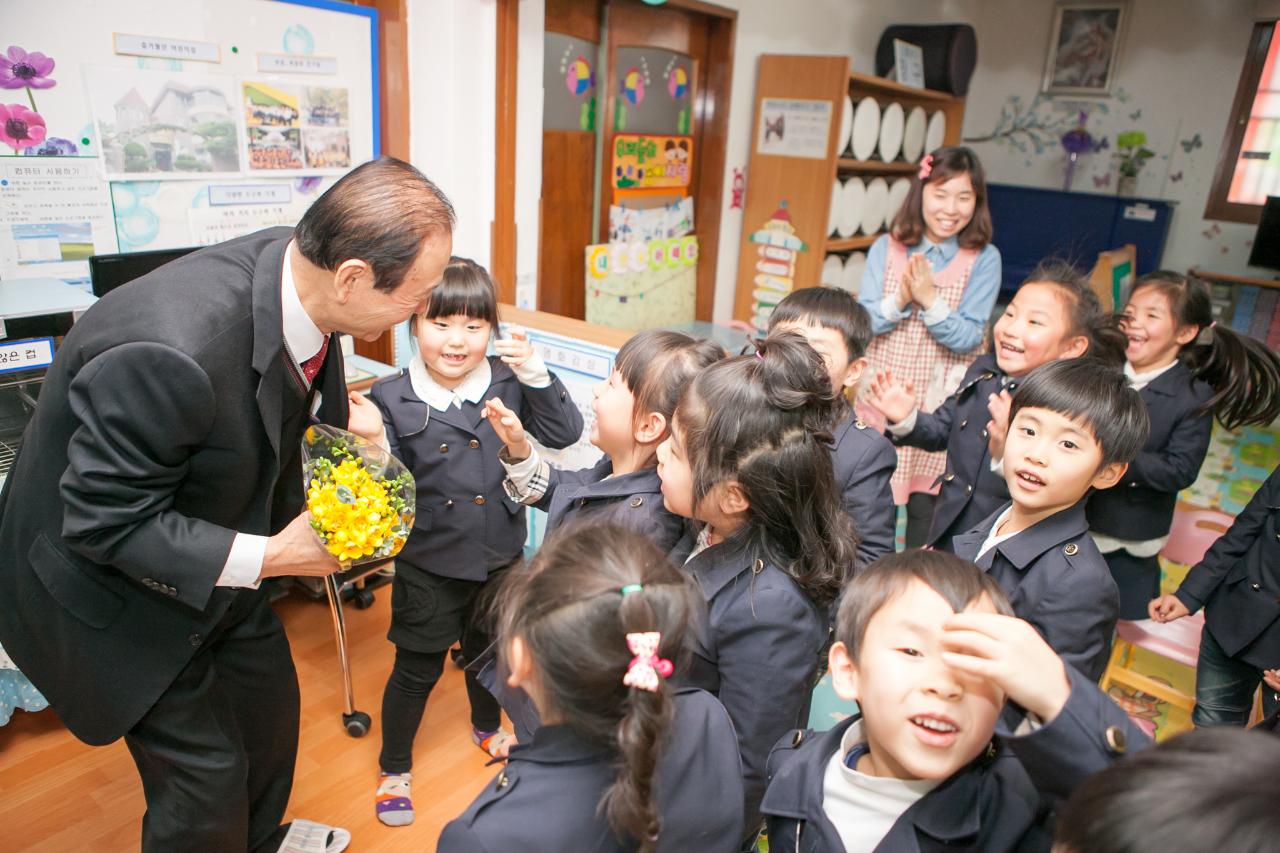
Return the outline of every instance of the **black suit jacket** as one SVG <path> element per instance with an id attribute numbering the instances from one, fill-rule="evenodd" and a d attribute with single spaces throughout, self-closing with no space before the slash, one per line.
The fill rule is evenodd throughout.
<path id="1" fill-rule="evenodd" d="M 1202 560 L 1188 574 L 1175 594 L 1192 613 L 1205 606 L 1206 628 L 1226 653 L 1261 669 L 1280 667 L 1280 467 L 1276 468 L 1262 485 L 1226 533 L 1214 543 Z"/>
<path id="2" fill-rule="evenodd" d="M 302 510 L 300 443 L 310 404 L 285 363 L 280 297 L 283 258 L 292 230 L 278 227 L 193 253 L 111 293 L 90 309 L 65 338 L 47 375 L 24 444 L 0 500 L 0 641 L 77 737 L 95 745 L 118 739 L 144 715 L 202 645 L 235 596 L 262 594 L 216 586 L 236 533 L 273 534 Z M 313 386 L 322 396 L 321 419 L 346 426 L 345 382 L 340 348 L 334 344 Z"/>

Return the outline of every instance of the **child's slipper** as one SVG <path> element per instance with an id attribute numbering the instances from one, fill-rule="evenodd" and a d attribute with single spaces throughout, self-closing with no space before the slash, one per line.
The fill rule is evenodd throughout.
<path id="1" fill-rule="evenodd" d="M 310 820 L 294 819 L 276 853 L 342 853 L 351 842 L 351 835 L 348 830 L 321 824 Z"/>
<path id="2" fill-rule="evenodd" d="M 516 745 L 516 739 L 513 734 L 502 729 L 489 732 L 482 732 L 472 727 L 472 741 L 481 749 L 493 758 L 505 759 L 511 747 Z"/>

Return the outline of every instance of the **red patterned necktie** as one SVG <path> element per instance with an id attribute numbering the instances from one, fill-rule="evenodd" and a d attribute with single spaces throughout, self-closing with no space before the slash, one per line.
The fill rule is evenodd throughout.
<path id="1" fill-rule="evenodd" d="M 330 341 L 329 336 L 326 336 L 319 351 L 309 359 L 302 363 L 301 367 L 306 380 L 309 386 L 313 382 L 321 367 L 324 361 Z"/>

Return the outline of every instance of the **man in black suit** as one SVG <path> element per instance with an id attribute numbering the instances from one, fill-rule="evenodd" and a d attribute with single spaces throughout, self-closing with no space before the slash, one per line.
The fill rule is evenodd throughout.
<path id="1" fill-rule="evenodd" d="M 299 706 L 297 681 L 287 639 L 259 584 L 272 575 L 328 575 L 340 567 L 318 542 L 303 508 L 299 442 L 313 412 L 324 422 L 346 426 L 347 402 L 338 331 L 371 340 L 424 307 L 452 251 L 453 210 L 444 195 L 414 167 L 390 157 L 354 169 L 317 200 L 294 229 L 273 228 L 193 253 L 106 295 L 67 334 L 47 375 L 24 444 L 0 499 L 0 642 L 79 739 L 98 746 L 123 736 L 138 766 L 148 806 L 141 836 L 144 851 L 275 851 L 280 845 L 297 749 Z"/>

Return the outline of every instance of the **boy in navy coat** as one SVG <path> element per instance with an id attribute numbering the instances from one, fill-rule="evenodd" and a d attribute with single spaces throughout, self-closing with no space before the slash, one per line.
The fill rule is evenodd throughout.
<path id="1" fill-rule="evenodd" d="M 1052 808 L 1088 775 L 1107 766 L 1127 750 L 1145 746 L 1146 738 L 1098 688 L 1055 655 L 1026 622 L 1013 618 L 999 585 L 968 563 L 944 552 L 913 550 L 881 559 L 855 578 L 842 594 L 829 661 L 836 694 L 859 703 L 860 712 L 824 733 L 797 731 L 781 740 L 769 758 L 769 786 L 763 802 L 771 851 L 906 851 L 939 849 L 1004 850 L 1049 850 Z M 1015 732 L 997 731 L 997 721 L 1007 698 L 1033 715 Z"/>
<path id="2" fill-rule="evenodd" d="M 846 512 L 853 520 L 859 536 L 858 555 L 861 566 L 895 551 L 896 512 L 890 482 L 897 465 L 897 454 L 889 440 L 861 420 L 849 405 L 844 405 L 832 430 L 832 456 L 835 478 Z M 871 338 L 871 322 L 867 310 L 847 291 L 824 286 L 796 290 L 783 299 L 770 316 L 768 332 L 791 331 L 799 332 L 822 357 L 830 375 L 832 386 L 841 396 L 858 387 L 868 362 L 865 354 Z"/>
<path id="3" fill-rule="evenodd" d="M 1150 601 L 1150 617 L 1162 622 L 1184 617 L 1204 607 L 1205 620 L 1196 672 L 1196 704 L 1191 717 L 1196 726 L 1246 725 L 1254 692 L 1264 677 L 1269 684 L 1262 691 L 1264 716 L 1272 716 L 1280 707 L 1280 607 L 1280 467 L 1275 468 L 1231 526 L 1184 579 L 1176 592 Z"/>
<path id="4" fill-rule="evenodd" d="M 1106 563 L 1089 536 L 1084 502 L 1091 490 L 1108 488 L 1118 482 L 1145 440 L 1149 429 L 1146 408 L 1121 372 L 1088 358 L 1054 362 L 1036 369 L 1026 378 L 1013 400 L 1003 458 L 1004 474 L 1013 500 L 968 533 L 953 539 L 953 551 L 991 574 L 1008 595 L 1016 615 L 1032 624 L 1058 654 L 1090 680 L 1100 678 L 1110 651 L 1119 604 L 1118 593 Z"/>

